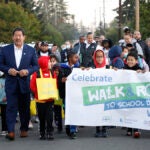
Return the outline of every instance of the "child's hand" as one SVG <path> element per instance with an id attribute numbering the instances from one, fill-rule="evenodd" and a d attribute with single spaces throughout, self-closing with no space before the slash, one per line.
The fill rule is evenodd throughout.
<path id="1" fill-rule="evenodd" d="M 6 98 L 5 96 L 2 100 L 2 102 L 6 102 Z"/>
<path id="2" fill-rule="evenodd" d="M 139 69 L 140 70 L 135 71 L 138 73 L 142 73 L 143 71 Z"/>
<path id="3" fill-rule="evenodd" d="M 67 80 L 67 78 L 65 77 L 64 78 L 63 76 L 62 81 L 64 84 Z"/>
<path id="4" fill-rule="evenodd" d="M 116 71 L 118 71 L 118 68 L 114 67 L 113 69 Z"/>
<path id="5" fill-rule="evenodd" d="M 85 67 L 81 67 L 81 70 L 90 70 L 91 68 L 90 67 L 86 68 Z"/>
<path id="6" fill-rule="evenodd" d="M 81 67 L 81 70 L 85 70 L 86 68 L 85 67 Z"/>

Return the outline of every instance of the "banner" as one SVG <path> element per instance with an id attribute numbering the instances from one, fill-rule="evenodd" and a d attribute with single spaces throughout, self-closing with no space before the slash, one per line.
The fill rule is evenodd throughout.
<path id="1" fill-rule="evenodd" d="M 150 130 L 150 72 L 144 73 L 136 73 L 135 71 L 123 70 L 119 70 L 117 71 L 109 69 L 92 69 L 88 70 L 74 69 L 71 75 L 68 77 L 66 85 L 66 116 L 65 123 L 66 125 L 93 126 L 104 126 L 102 125 L 111 126 L 116 126 L 136 128 L 145 129 Z"/>

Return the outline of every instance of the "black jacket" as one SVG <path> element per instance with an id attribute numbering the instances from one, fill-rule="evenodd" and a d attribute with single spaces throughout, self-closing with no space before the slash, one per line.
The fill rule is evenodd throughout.
<path id="1" fill-rule="evenodd" d="M 137 41 L 141 47 L 143 51 L 145 58 L 146 63 L 150 66 L 150 52 L 148 47 L 146 43 L 142 40 L 137 40 Z"/>
<path id="2" fill-rule="evenodd" d="M 80 51 L 81 61 L 80 59 L 81 63 L 80 61 L 81 65 L 81 66 L 86 67 L 91 67 L 93 63 L 93 61 L 92 57 L 94 53 L 95 49 L 96 51 L 97 44 L 95 43 L 91 43 L 91 45 L 87 48 L 86 49 L 86 44 L 85 43 L 81 45 Z"/>
<path id="3" fill-rule="evenodd" d="M 126 64 L 125 63 L 124 69 L 137 71 L 138 70 L 142 70 L 141 67 L 140 68 L 138 64 L 132 67 L 130 67 Z"/>
<path id="4" fill-rule="evenodd" d="M 78 65 L 74 65 L 74 67 L 72 68 L 66 64 L 61 64 L 61 65 L 58 77 L 58 84 L 59 94 L 60 98 L 65 99 L 66 94 L 65 93 L 65 83 L 62 82 L 62 78 L 64 77 L 68 77 L 71 73 L 73 69 L 73 68 L 77 68 L 80 66 Z"/>

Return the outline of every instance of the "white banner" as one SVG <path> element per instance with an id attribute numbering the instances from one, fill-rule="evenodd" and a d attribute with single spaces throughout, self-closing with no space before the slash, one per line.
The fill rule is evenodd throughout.
<path id="1" fill-rule="evenodd" d="M 66 112 L 65 125 L 69 125 L 100 126 L 104 126 L 102 125 L 111 126 L 118 126 L 136 128 L 150 130 L 150 72 L 144 73 L 136 73 L 135 71 L 121 70 L 116 71 L 109 69 L 92 69 L 88 70 L 74 69 L 71 75 L 68 77 L 66 85 Z"/>

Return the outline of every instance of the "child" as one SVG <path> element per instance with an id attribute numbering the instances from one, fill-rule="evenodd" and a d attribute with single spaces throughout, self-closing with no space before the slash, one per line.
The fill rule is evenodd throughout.
<path id="1" fill-rule="evenodd" d="M 128 48 L 126 47 L 122 47 L 122 51 L 121 58 L 123 59 L 124 63 L 125 63 L 127 56 L 129 52 Z"/>
<path id="2" fill-rule="evenodd" d="M 40 123 L 40 138 L 41 140 L 45 140 L 47 138 L 48 140 L 52 140 L 54 139 L 53 130 L 54 132 L 53 125 L 53 107 L 54 101 L 53 99 L 49 99 L 43 100 L 42 101 L 38 100 L 38 95 L 37 91 L 36 78 L 39 78 L 41 76 L 40 73 L 35 72 L 32 76 L 32 78 L 30 84 L 31 89 L 34 94 L 34 95 L 37 100 L 37 107 L 38 115 Z M 51 67 L 50 58 L 47 56 L 41 56 L 38 60 L 39 65 L 42 72 L 43 77 L 46 78 L 52 78 L 52 76 L 49 69 L 51 69 Z M 45 136 L 45 129 L 46 131 L 46 135 L 48 136 Z"/>
<path id="3" fill-rule="evenodd" d="M 114 46 L 109 50 L 109 54 L 108 55 L 110 59 L 110 65 L 114 68 L 120 69 L 124 68 L 124 63 L 121 57 L 122 49 L 120 46 Z"/>
<path id="4" fill-rule="evenodd" d="M 124 69 L 133 70 L 137 71 L 138 72 L 143 72 L 143 70 L 139 67 L 138 62 L 138 55 L 136 51 L 134 53 L 133 51 L 131 52 L 127 55 L 126 63 Z M 136 129 L 128 128 L 127 131 L 127 136 L 132 136 L 132 132 L 134 132 L 134 136 L 135 138 L 139 138 L 140 136 L 140 131 L 139 133 L 138 129 Z"/>
<path id="5" fill-rule="evenodd" d="M 5 78 L 4 73 L 0 71 L 0 102 L 1 114 L 1 118 L 2 130 L 1 135 L 6 136 L 7 135 L 7 131 L 6 116 L 6 108 L 7 104 L 6 100 L 5 87 Z"/>
<path id="6" fill-rule="evenodd" d="M 105 54 L 103 50 L 98 49 L 98 50 L 95 51 L 93 56 L 94 64 L 94 68 L 106 68 L 106 59 Z M 102 130 L 100 130 L 100 127 L 96 127 L 96 130 L 95 137 L 107 137 L 107 133 L 106 126 L 102 126 Z"/>
<path id="7" fill-rule="evenodd" d="M 108 39 L 104 39 L 102 42 L 103 51 L 104 51 L 106 58 L 106 65 L 108 66 L 110 64 L 110 60 L 108 56 L 109 51 L 110 49 L 113 45 L 113 44 L 112 40 Z"/>
<path id="8" fill-rule="evenodd" d="M 57 126 L 58 133 L 61 133 L 63 129 L 62 124 L 62 104 L 61 106 L 62 100 L 59 99 L 59 100 L 54 101 L 54 116 L 55 122 Z M 51 55 L 50 61 L 51 63 L 53 77 L 59 78 L 58 77 L 60 69 L 60 65 L 56 63 L 58 63 L 58 60 L 56 56 L 55 55 Z"/>
<path id="9" fill-rule="evenodd" d="M 73 68 L 77 68 L 79 67 L 78 60 L 78 54 L 74 53 L 76 52 L 71 51 L 68 55 L 68 62 L 63 64 L 61 64 L 61 70 L 58 77 L 58 85 L 60 98 L 64 99 L 63 100 L 63 103 L 65 107 L 65 83 L 67 79 L 67 78 L 72 71 Z M 72 139 L 75 139 L 76 137 L 76 126 L 69 125 L 71 126 L 66 126 L 66 132 L 68 136 Z"/>
<path id="10" fill-rule="evenodd" d="M 57 56 L 53 54 L 50 55 L 51 68 L 52 69 L 54 65 L 58 63 L 59 62 Z"/>

